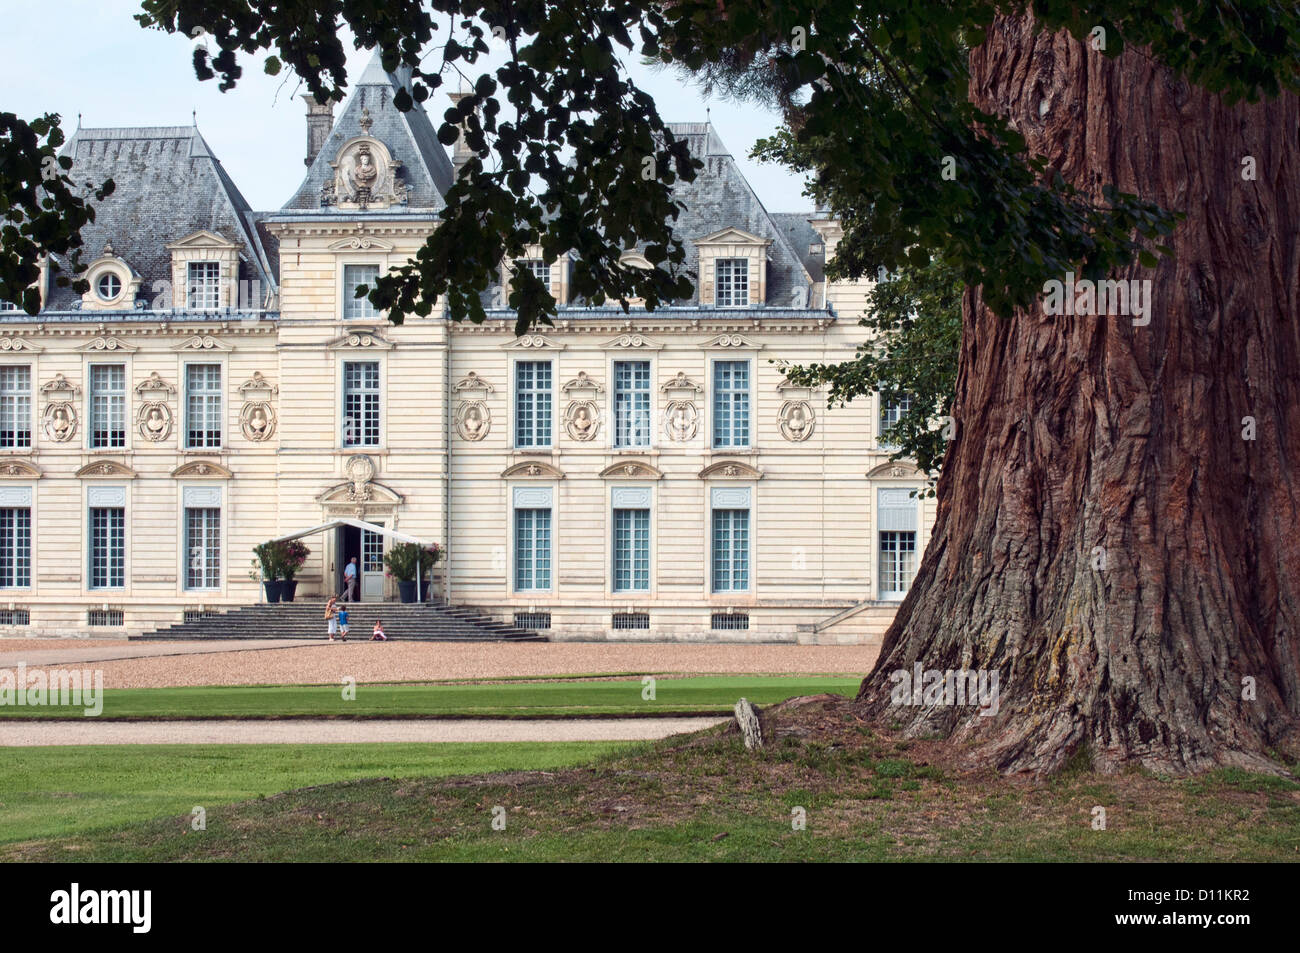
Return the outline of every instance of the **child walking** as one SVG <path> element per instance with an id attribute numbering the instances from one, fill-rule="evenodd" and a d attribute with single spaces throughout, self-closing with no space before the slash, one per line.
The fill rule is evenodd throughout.
<path id="1" fill-rule="evenodd" d="M 372 638 L 371 641 L 387 641 L 386 636 L 384 632 L 382 620 L 377 620 L 373 628 Z"/>
<path id="2" fill-rule="evenodd" d="M 340 606 L 337 610 L 341 641 L 346 642 L 349 629 L 349 613 L 346 606 Z"/>
<path id="3" fill-rule="evenodd" d="M 325 607 L 324 617 L 327 622 L 327 631 L 328 641 L 335 641 L 334 637 L 338 629 L 337 611 L 336 604 L 338 599 L 332 595 L 328 600 Z"/>

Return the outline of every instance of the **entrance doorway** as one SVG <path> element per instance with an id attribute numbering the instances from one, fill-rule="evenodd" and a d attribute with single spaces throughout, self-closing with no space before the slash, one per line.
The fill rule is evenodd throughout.
<path id="1" fill-rule="evenodd" d="M 384 547 L 382 534 L 351 526 L 341 526 L 336 528 L 335 548 L 338 555 L 336 562 L 336 591 L 341 594 L 345 589 L 345 568 L 354 557 L 358 560 L 359 574 L 357 597 L 359 601 L 383 601 L 385 574 L 383 560 Z M 382 526 L 382 522 L 371 525 Z"/>

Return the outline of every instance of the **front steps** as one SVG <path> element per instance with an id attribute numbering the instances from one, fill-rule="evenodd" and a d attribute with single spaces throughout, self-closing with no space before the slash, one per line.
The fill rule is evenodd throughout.
<path id="1" fill-rule="evenodd" d="M 349 619 L 349 641 L 369 641 L 375 620 L 382 619 L 387 639 L 395 641 L 411 640 L 461 642 L 506 641 L 547 641 L 545 636 L 479 615 L 471 610 L 437 604 L 367 603 L 348 603 Z M 326 639 L 327 627 L 323 614 L 323 602 L 314 599 L 309 602 L 259 604 L 235 608 L 193 621 L 174 624 L 133 638 L 143 640 L 245 639 Z"/>

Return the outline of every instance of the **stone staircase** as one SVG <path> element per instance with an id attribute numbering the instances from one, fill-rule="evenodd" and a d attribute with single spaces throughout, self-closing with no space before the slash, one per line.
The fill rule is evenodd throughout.
<path id="1" fill-rule="evenodd" d="M 545 636 L 479 615 L 472 610 L 439 604 L 348 603 L 350 641 L 369 641 L 375 620 L 382 619 L 388 640 L 454 641 L 459 642 L 506 641 L 547 641 Z M 323 617 L 323 603 L 314 600 L 307 602 L 249 605 L 192 621 L 176 624 L 134 637 L 143 640 L 243 639 L 325 639 L 327 627 Z"/>

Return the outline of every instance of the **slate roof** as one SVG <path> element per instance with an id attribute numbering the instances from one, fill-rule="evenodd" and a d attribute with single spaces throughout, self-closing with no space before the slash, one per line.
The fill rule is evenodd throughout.
<path id="1" fill-rule="evenodd" d="M 674 235 L 684 244 L 688 271 L 699 274 L 698 248 L 692 242 L 731 226 L 772 241 L 768 251 L 767 299 L 763 307 L 769 313 L 777 309 L 799 309 L 797 289 L 805 289 L 804 303 L 816 300 L 812 286 L 824 278 L 823 257 L 809 254 L 809 246 L 821 241 L 809 223 L 812 213 L 768 213 L 711 123 L 668 123 L 675 136 L 685 139 L 692 155 L 705 163 L 693 183 L 676 182 L 673 195 L 687 205 L 675 222 Z M 694 296 L 655 311 L 656 316 L 700 317 L 686 308 L 702 307 L 697 282 Z M 580 312 L 601 316 L 604 309 L 588 309 L 583 301 L 575 301 L 572 307 L 561 310 L 576 318 Z M 499 309 L 491 308 L 496 296 L 495 283 L 479 297 L 494 316 Z M 728 314 L 752 313 L 754 309 L 728 309 Z"/>
<path id="2" fill-rule="evenodd" d="M 368 109 L 372 124 L 369 134 L 386 145 L 395 159 L 400 160 L 409 194 L 407 208 L 436 212 L 444 207 L 443 196 L 454 180 L 453 167 L 445 149 L 438 140 L 433 123 L 420 103 L 404 114 L 393 105 L 393 94 L 405 84 L 404 75 L 384 72 L 377 52 L 358 81 L 328 137 L 311 165 L 301 186 L 285 205 L 283 210 L 319 210 L 321 187 L 335 175 L 331 164 L 346 141 L 363 134 L 360 124 L 363 109 Z M 336 213 L 349 218 L 357 218 L 358 211 Z"/>
<path id="3" fill-rule="evenodd" d="M 813 281 L 820 282 L 824 280 L 825 257 L 823 239 L 812 227 L 810 222 L 815 213 L 805 212 L 798 213 L 772 213 L 771 218 L 785 235 L 795 254 L 799 256 L 803 264 Z M 816 255 L 811 252 L 812 247 L 822 247 L 822 251 Z"/>
<path id="4" fill-rule="evenodd" d="M 796 251 L 787 232 L 766 209 L 710 123 L 668 123 L 673 135 L 686 139 L 691 154 L 705 163 L 692 183 L 675 183 L 673 195 L 687 205 L 675 224 L 675 234 L 685 243 L 688 268 L 698 273 L 698 252 L 692 241 L 728 227 L 736 227 L 759 237 L 773 240 L 768 253 L 767 306 L 787 307 L 794 303 L 796 290 L 802 288 L 805 293 L 804 301 L 813 301 L 812 285 L 815 280 Z M 694 302 L 699 302 L 698 285 Z"/>
<path id="5" fill-rule="evenodd" d="M 107 241 L 142 279 L 138 301 L 155 298 L 154 281 L 171 281 L 171 255 L 165 245 L 206 229 L 241 245 L 239 280 L 262 282 L 263 289 L 275 289 L 274 273 L 263 244 L 257 236 L 250 208 L 195 126 L 169 127 L 77 128 L 61 152 L 74 160 L 70 175 L 76 182 L 114 180 L 115 192 L 96 205 L 97 220 L 83 229 L 84 248 L 82 258 L 86 265 L 98 258 Z M 74 310 L 82 297 L 67 287 L 54 286 L 46 303 L 46 311 Z"/>

